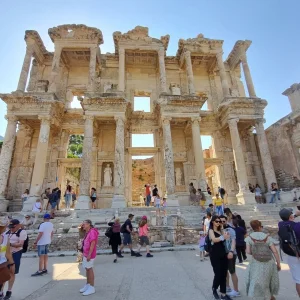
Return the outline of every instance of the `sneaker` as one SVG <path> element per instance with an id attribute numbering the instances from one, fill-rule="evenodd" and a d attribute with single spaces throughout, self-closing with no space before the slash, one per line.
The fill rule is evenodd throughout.
<path id="1" fill-rule="evenodd" d="M 200 261 L 203 262 L 205 260 L 202 258 L 200 258 Z"/>
<path id="2" fill-rule="evenodd" d="M 214 299 L 220 299 L 219 295 L 216 289 L 213 288 L 212 290 L 213 292 Z"/>
<path id="3" fill-rule="evenodd" d="M 241 296 L 240 292 L 238 292 L 234 290 L 232 290 L 232 291 L 227 293 L 228 296 L 233 297 L 240 297 Z"/>
<path id="4" fill-rule="evenodd" d="M 243 262 L 239 262 L 239 265 L 243 265 Z"/>
<path id="5" fill-rule="evenodd" d="M 47 269 L 43 269 L 45 270 L 42 270 L 42 274 L 48 274 L 48 273 Z"/>
<path id="6" fill-rule="evenodd" d="M 5 297 L 4 296 L 3 300 L 7 300 L 11 298 L 12 292 L 11 291 L 7 291 Z"/>
<path id="7" fill-rule="evenodd" d="M 84 287 L 79 290 L 81 294 L 82 293 L 83 293 L 88 289 L 89 285 L 90 284 L 85 284 Z"/>
<path id="8" fill-rule="evenodd" d="M 119 252 L 117 255 L 119 258 L 123 258 L 124 256 Z"/>
<path id="9" fill-rule="evenodd" d="M 131 256 L 136 256 L 137 253 L 133 251 L 131 251 Z"/>
<path id="10" fill-rule="evenodd" d="M 231 287 L 226 287 L 226 292 L 228 293 L 232 291 Z"/>
<path id="11" fill-rule="evenodd" d="M 87 296 L 95 293 L 95 290 L 94 286 L 89 285 L 87 290 L 85 292 L 84 291 L 82 295 L 85 296 Z"/>
<path id="12" fill-rule="evenodd" d="M 113 262 L 116 263 L 117 262 L 117 258 L 116 260 L 115 258 Z"/>
<path id="13" fill-rule="evenodd" d="M 39 271 L 35 272 L 35 273 L 31 275 L 32 277 L 39 276 L 43 275 L 43 271 Z"/>
<path id="14" fill-rule="evenodd" d="M 246 258 L 245 257 L 244 262 L 247 262 L 248 260 L 248 258 Z"/>
<path id="15" fill-rule="evenodd" d="M 137 257 L 141 257 L 142 256 L 138 251 L 135 256 Z"/>
<path id="16" fill-rule="evenodd" d="M 146 257 L 152 257 L 154 256 L 149 253 L 147 253 Z"/>
<path id="17" fill-rule="evenodd" d="M 225 296 L 221 296 L 221 298 L 219 299 L 224 300 L 232 300 L 232 298 L 230 296 L 226 295 Z"/>

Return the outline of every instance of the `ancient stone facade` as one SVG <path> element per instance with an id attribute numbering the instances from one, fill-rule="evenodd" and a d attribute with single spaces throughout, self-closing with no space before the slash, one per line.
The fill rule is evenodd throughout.
<path id="1" fill-rule="evenodd" d="M 283 92 L 283 95 L 288 96 L 292 112 L 275 123 L 265 130 L 273 163 L 278 183 L 280 188 L 291 189 L 300 186 L 300 109 L 300 83 L 294 84 L 289 88 Z"/>
<path id="2" fill-rule="evenodd" d="M 126 33 L 117 32 L 113 34 L 115 53 L 101 54 L 100 47 L 104 40 L 100 30 L 82 25 L 62 25 L 48 30 L 55 49 L 53 53 L 47 51 L 38 33 L 30 30 L 25 32 L 26 52 L 17 89 L 10 94 L 0 94 L 1 99 L 7 104 L 8 125 L 0 159 L 0 180 L 1 210 L 6 210 L 9 200 L 19 198 L 25 187 L 30 189 L 30 200 L 24 205 L 24 210 L 31 210 L 31 205 L 45 187 L 61 186 L 65 180 L 65 169 L 69 167 L 81 167 L 80 194 L 77 205 L 77 209 L 88 209 L 90 187 L 95 186 L 100 200 L 98 207 L 125 207 L 132 200 L 132 155 L 152 155 L 154 159 L 155 182 L 162 193 L 167 193 L 169 206 L 184 205 L 188 203 L 188 186 L 191 181 L 206 192 L 207 181 L 205 168 L 215 165 L 216 173 L 215 186 L 220 185 L 227 190 L 229 203 L 254 202 L 254 198 L 247 190 L 247 182 L 265 184 L 275 179 L 267 142 L 263 130 L 263 116 L 267 101 L 256 96 L 246 56 L 250 41 L 238 41 L 224 62 L 222 55 L 223 40 L 208 39 L 201 34 L 194 38 L 179 40 L 177 54 L 173 56 L 166 56 L 169 40 L 168 34 L 159 39 L 149 36 L 148 28 L 139 26 Z M 81 159 L 67 159 L 66 155 L 69 134 L 84 134 L 83 154 Z M 132 148 L 132 137 L 133 133 L 152 133 L 154 137 L 154 147 Z M 133 111 L 134 98 L 139 96 L 150 97 L 150 112 Z M 200 135 L 210 135 L 213 139 L 212 156 L 208 158 L 203 157 Z M 70 108 L 74 95 L 80 98 L 82 109 Z M 244 73 L 248 91 L 247 96 L 241 79 L 242 68 Z M 256 127 L 261 137 L 255 141 L 252 131 Z M 260 164 L 260 152 L 269 164 Z M 111 187 L 108 183 L 110 172 L 112 177 Z M 206 101 L 208 110 L 201 109 Z M 104 171 L 109 163 L 111 170 Z"/>

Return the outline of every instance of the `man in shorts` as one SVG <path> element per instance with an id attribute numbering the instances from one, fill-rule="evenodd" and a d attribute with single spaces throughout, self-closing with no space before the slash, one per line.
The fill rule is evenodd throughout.
<path id="1" fill-rule="evenodd" d="M 131 256 L 136 256 L 136 252 L 132 250 L 132 239 L 131 235 L 133 232 L 132 219 L 133 221 L 134 215 L 130 213 L 128 216 L 128 218 L 125 222 L 121 227 L 121 232 L 123 235 L 123 242 L 121 246 L 120 247 L 119 254 L 121 254 L 125 246 L 128 246 L 131 251 Z"/>
<path id="2" fill-rule="evenodd" d="M 8 289 L 4 298 L 3 299 L 7 300 L 11 298 L 13 285 L 15 280 L 15 275 L 19 273 L 19 272 L 21 261 L 23 250 L 23 245 L 26 239 L 27 239 L 27 235 L 26 230 L 22 229 L 23 224 L 20 224 L 20 221 L 16 219 L 12 219 L 10 222 L 8 228 L 10 229 L 5 233 L 9 236 L 10 242 L 10 248 L 12 255 L 12 256 L 14 263 L 9 266 L 11 275 L 10 281 L 9 279 L 8 284 Z"/>
<path id="3" fill-rule="evenodd" d="M 39 229 L 39 233 L 34 243 L 34 247 L 38 246 L 36 247 L 38 248 L 39 264 L 39 270 L 30 276 L 39 276 L 48 273 L 47 269 L 48 259 L 48 252 L 49 246 L 51 243 L 53 235 L 53 225 L 50 221 L 51 216 L 49 215 L 51 214 L 45 214 L 44 217 L 44 222 L 40 224 Z"/>
<path id="4" fill-rule="evenodd" d="M 232 222 L 232 215 L 231 211 L 225 211 L 227 212 L 226 216 L 222 215 L 220 217 L 224 230 L 224 231 L 229 233 L 231 238 L 225 241 L 225 247 L 226 251 L 228 254 L 228 268 L 229 274 L 227 274 L 227 279 L 226 283 L 227 287 L 226 289 L 227 293 L 228 296 L 233 297 L 239 297 L 240 293 L 238 287 L 238 278 L 236 274 L 236 270 L 235 268 L 237 255 L 236 250 L 236 233 L 234 227 L 231 222 Z M 231 289 L 229 285 L 229 281 L 230 275 L 232 280 L 233 285 L 233 289 Z"/>

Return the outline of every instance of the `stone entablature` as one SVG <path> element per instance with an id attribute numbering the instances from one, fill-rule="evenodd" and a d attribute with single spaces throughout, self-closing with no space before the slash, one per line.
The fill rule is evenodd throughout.
<path id="1" fill-rule="evenodd" d="M 170 207 L 188 202 L 188 183 L 193 182 L 205 192 L 207 187 L 207 168 L 216 172 L 213 185 L 221 184 L 228 192 L 229 202 L 254 202 L 246 190 L 248 181 L 261 183 L 265 180 L 259 169 L 260 163 L 257 146 L 262 154 L 267 157 L 269 152 L 263 130 L 263 118 L 266 101 L 256 97 L 245 54 L 251 41 L 238 41 L 228 59 L 223 61 L 222 40 L 209 39 L 200 34 L 195 38 L 179 41 L 177 56 L 166 56 L 170 35 L 163 36 L 159 39 L 150 37 L 147 27 L 138 26 L 124 34 L 114 32 L 115 53 L 101 54 L 100 46 L 103 42 L 102 32 L 98 28 L 68 24 L 49 29 L 49 34 L 56 50 L 52 54 L 46 50 L 37 32 L 27 30 L 25 39 L 27 46 L 17 90 L 9 94 L 0 94 L 3 101 L 7 103 L 9 124 L 1 153 L 0 174 L 6 174 L 0 181 L 1 207 L 5 207 L 4 195 L 7 199 L 20 198 L 21 189 L 30 188 L 31 199 L 23 209 L 27 210 L 44 187 L 64 186 L 65 169 L 75 164 L 81 168 L 80 193 L 77 209 L 88 209 L 90 187 L 96 187 L 102 201 L 101 207 L 123 207 L 132 201 L 132 155 L 153 155 L 155 179 L 161 193 L 167 193 Z M 66 158 L 70 134 L 84 134 L 82 158 L 75 162 Z M 153 133 L 154 148 L 132 147 L 132 137 L 133 133 Z M 210 135 L 213 139 L 212 155 L 208 158 L 203 157 L 201 135 Z M 149 97 L 150 112 L 134 111 L 135 97 Z M 272 166 L 263 165 L 267 184 L 274 179 Z M 250 97 L 246 96 L 242 82 L 239 61 L 242 65 Z M 70 108 L 74 97 L 79 97 L 81 108 L 76 109 Z M 256 141 L 251 130 L 255 127 L 258 136 Z M 299 137 L 295 128 L 294 141 Z M 202 109 L 207 101 L 207 110 Z M 17 124 L 21 129 L 16 132 Z"/>

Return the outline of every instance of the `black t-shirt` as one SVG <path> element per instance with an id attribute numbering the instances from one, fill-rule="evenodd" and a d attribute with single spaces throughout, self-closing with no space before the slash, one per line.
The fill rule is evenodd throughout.
<path id="1" fill-rule="evenodd" d="M 122 226 L 124 230 L 123 233 L 131 233 L 126 229 L 128 225 L 129 227 L 129 228 L 132 232 L 133 228 L 130 218 L 129 220 L 128 218 Z"/>
<path id="2" fill-rule="evenodd" d="M 156 188 L 154 188 L 152 192 L 153 197 L 154 196 L 157 196 L 158 192 L 158 189 Z"/>

